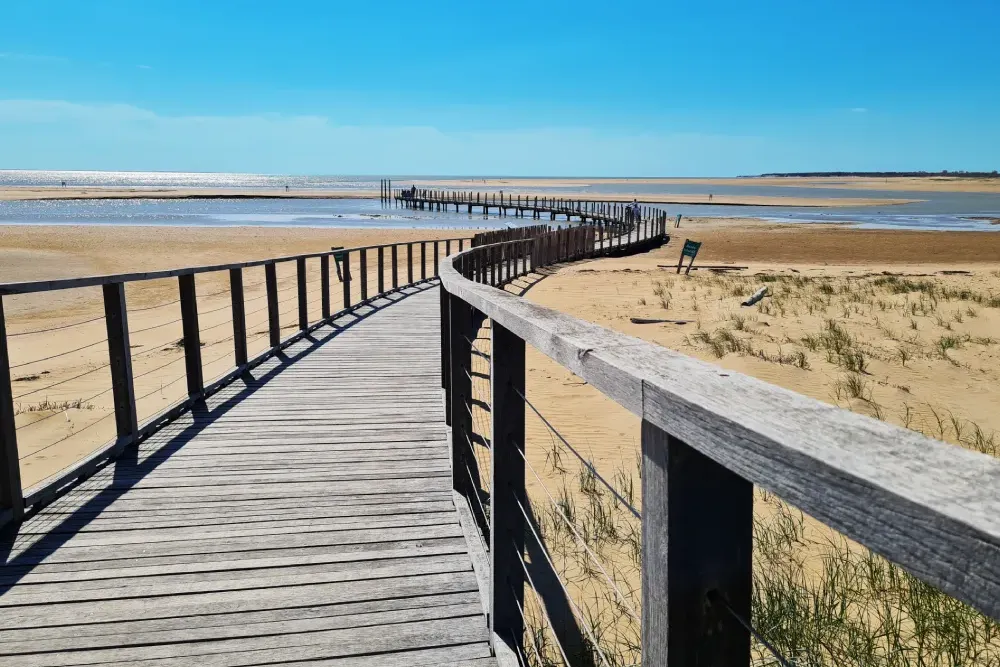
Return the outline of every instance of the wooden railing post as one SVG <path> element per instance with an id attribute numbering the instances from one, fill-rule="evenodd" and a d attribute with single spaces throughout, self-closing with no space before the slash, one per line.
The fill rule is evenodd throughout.
<path id="1" fill-rule="evenodd" d="M 439 270 L 438 266 L 439 260 L 439 241 L 435 240 L 433 243 L 433 276 L 438 278 L 439 274 Z"/>
<path id="2" fill-rule="evenodd" d="M 7 338 L 2 298 L 0 295 L 0 527 L 9 521 L 18 522 L 23 518 L 24 506 L 16 434 L 15 413 L 7 343 Z"/>
<path id="3" fill-rule="evenodd" d="M 276 267 L 275 262 L 270 262 L 265 265 L 265 277 L 268 311 L 269 333 L 269 341 L 271 348 L 277 348 L 280 344 L 281 339 L 277 284 Z"/>
<path id="4" fill-rule="evenodd" d="M 367 283 L 368 276 L 367 271 L 367 264 L 366 260 L 367 250 L 363 248 L 359 250 L 359 262 L 360 284 L 360 298 L 363 303 L 368 298 Z"/>
<path id="5" fill-rule="evenodd" d="M 750 636 L 732 613 L 749 621 L 752 575 L 753 484 L 752 484 L 644 419 L 641 429 L 642 469 L 642 657 L 645 665 L 744 667 L 750 663 Z"/>
<path id="6" fill-rule="evenodd" d="M 204 386 L 201 352 L 200 334 L 194 274 L 186 274 L 178 276 L 186 372 L 188 393 L 189 397 L 199 397 L 203 394 Z"/>
<path id="7" fill-rule="evenodd" d="M 234 268 L 229 270 L 234 348 L 234 358 L 236 367 L 241 368 L 247 365 L 248 361 L 246 326 L 243 275 L 241 268 Z"/>
<path id="8" fill-rule="evenodd" d="M 302 332 L 307 329 L 309 325 L 308 312 L 307 287 L 306 258 L 298 258 L 296 261 L 297 283 L 298 307 L 298 320 L 299 328 Z"/>
<path id="9" fill-rule="evenodd" d="M 451 425 L 451 392 L 450 385 L 451 377 L 450 330 L 450 297 L 444 286 L 440 284 L 439 289 L 440 294 L 441 340 L 441 381 L 444 392 L 446 424 Z"/>
<path id="10" fill-rule="evenodd" d="M 351 286 L 350 257 L 350 252 L 345 250 L 340 257 L 340 261 L 342 277 L 343 291 L 343 308 L 345 309 L 351 306 Z"/>
<path id="11" fill-rule="evenodd" d="M 426 277 L 426 242 L 421 241 L 420 244 L 420 279 L 425 281 Z"/>
<path id="12" fill-rule="evenodd" d="M 407 280 L 408 284 L 412 284 L 414 282 L 413 267 L 413 243 L 407 243 Z"/>
<path id="13" fill-rule="evenodd" d="M 472 432 L 471 403 L 472 384 L 470 375 L 471 371 L 471 360 L 472 316 L 471 307 L 459 297 L 450 294 L 449 317 L 449 334 L 451 414 L 451 432 L 452 480 L 454 489 L 470 500 L 476 491 L 470 484 L 467 460 L 471 454 L 469 450 Z"/>
<path id="14" fill-rule="evenodd" d="M 138 430 L 138 424 L 131 358 L 131 353 L 124 283 L 111 283 L 103 286 L 103 292 L 111 378 L 116 427 L 116 436 L 121 447 L 132 442 Z M 185 333 L 185 354 L 186 352 L 186 331 Z"/>
<path id="15" fill-rule="evenodd" d="M 331 293 L 330 270 L 330 259 L 329 255 L 322 255 L 320 258 L 321 282 L 321 298 L 322 318 L 329 319 L 331 315 Z"/>
<path id="16" fill-rule="evenodd" d="M 377 250 L 377 259 L 378 269 L 377 286 L 378 294 L 382 294 L 385 290 L 384 285 L 384 248 L 380 245 Z"/>
<path id="17" fill-rule="evenodd" d="M 393 290 L 398 288 L 398 246 L 394 244 L 391 247 L 391 258 L 392 270 L 391 272 L 392 286 Z"/>
<path id="18" fill-rule="evenodd" d="M 490 605 L 491 641 L 496 635 L 512 642 L 518 653 L 523 654 L 524 621 L 522 617 L 524 574 L 520 560 L 524 557 L 525 521 L 522 509 L 528 507 L 525 485 L 525 406 L 522 397 L 525 390 L 525 342 L 493 320 L 491 324 L 491 387 L 492 405 L 490 517 Z"/>

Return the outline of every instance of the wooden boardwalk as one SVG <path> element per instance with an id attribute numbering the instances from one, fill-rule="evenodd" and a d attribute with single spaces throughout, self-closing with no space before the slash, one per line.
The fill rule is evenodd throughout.
<path id="1" fill-rule="evenodd" d="M 436 286 L 425 285 L 387 296 L 286 349 L 285 358 L 270 361 L 141 444 L 138 451 L 111 464 L 24 523 L 0 545 L 0 664 L 9 667 L 73 665 L 124 665 L 224 667 L 291 663 L 383 667 L 419 665 L 493 665 L 481 595 L 453 497 L 440 381 L 439 298 Z"/>

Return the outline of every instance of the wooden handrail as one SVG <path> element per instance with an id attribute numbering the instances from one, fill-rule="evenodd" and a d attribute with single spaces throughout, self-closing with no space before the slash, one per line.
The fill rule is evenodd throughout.
<path id="1" fill-rule="evenodd" d="M 643 476 L 643 664 L 665 664 L 682 665 L 699 651 L 716 650 L 717 664 L 747 665 L 749 658 L 749 634 L 740 625 L 708 617 L 706 595 L 722 595 L 732 607 L 749 615 L 752 541 L 752 484 L 767 489 L 850 538 L 898 564 L 922 580 L 1000 620 L 1000 460 L 837 407 L 527 301 L 470 278 L 469 265 L 496 255 L 492 250 L 513 246 L 516 241 L 475 248 L 446 258 L 440 267 L 442 301 L 449 301 L 444 327 L 461 326 L 454 314 L 468 312 L 492 319 L 492 328 L 530 344 L 642 419 Z M 493 363 L 525 363 L 517 350 L 496 355 Z M 452 349 L 445 363 L 451 368 L 470 363 L 459 357 L 463 349 Z M 497 434 L 494 415 L 493 457 L 505 443 Z M 491 522 L 510 530 L 510 517 L 502 516 Z M 513 377 L 512 369 L 494 369 L 493 377 Z M 509 607 L 502 594 L 495 612 L 505 614 Z M 510 508 L 495 500 L 493 517 Z M 518 425 L 504 424 L 502 429 L 519 434 Z M 503 499 L 502 491 L 491 489 L 491 498 Z M 461 399 L 452 392 L 447 399 L 452 405 Z M 505 389 L 493 386 L 493 397 Z"/>

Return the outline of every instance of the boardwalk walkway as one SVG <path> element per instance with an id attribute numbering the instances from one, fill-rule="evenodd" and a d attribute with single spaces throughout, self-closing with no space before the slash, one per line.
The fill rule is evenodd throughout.
<path id="1" fill-rule="evenodd" d="M 226 667 L 307 661 L 311 664 L 383 667 L 419 665 L 493 665 L 480 593 L 453 499 L 440 383 L 439 298 L 436 287 L 425 285 L 386 297 L 287 349 L 286 359 L 270 361 L 254 370 L 252 379 L 234 384 L 143 443 L 137 454 L 118 460 L 24 523 L 0 548 L 0 663 L 6 666 L 123 665 Z"/>

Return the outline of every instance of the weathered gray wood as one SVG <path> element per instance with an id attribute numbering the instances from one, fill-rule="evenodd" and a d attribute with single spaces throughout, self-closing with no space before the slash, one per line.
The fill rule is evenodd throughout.
<path id="1" fill-rule="evenodd" d="M 124 283 L 114 283 L 102 286 L 103 293 L 110 368 L 116 425 L 116 434 L 122 444 L 127 443 L 134 438 L 138 430 L 138 422 L 136 412 L 126 300 Z"/>
<path id="2" fill-rule="evenodd" d="M 493 633 L 523 653 L 524 620 L 520 610 L 524 607 L 524 574 L 521 564 L 524 552 L 525 526 L 521 508 L 528 506 L 525 484 L 525 406 L 520 394 L 525 392 L 525 342 L 494 321 L 491 325 L 491 383 L 492 411 L 490 500 L 490 589 L 491 600 L 489 617 Z"/>
<path id="3" fill-rule="evenodd" d="M 341 256 L 342 258 L 342 272 L 343 294 L 343 307 L 347 308 L 351 306 L 351 283 L 350 260 L 350 252 L 345 250 Z"/>
<path id="4" fill-rule="evenodd" d="M 98 664 L 257 664 L 311 660 L 318 664 L 409 664 L 401 656 L 426 655 L 430 664 L 450 664 L 467 654 L 494 664 L 467 545 L 451 496 L 450 463 L 440 397 L 439 295 L 431 288 L 408 288 L 401 294 L 372 299 L 379 306 L 333 320 L 341 326 L 316 329 L 312 337 L 285 347 L 285 356 L 250 369 L 244 380 L 206 399 L 204 408 L 184 415 L 137 446 L 135 457 L 98 470 L 32 517 L 6 546 L 0 570 L 4 630 L 0 631 L 0 663 L 18 665 Z"/>
<path id="5" fill-rule="evenodd" d="M 522 300 L 510 294 L 465 281 L 447 259 L 442 264 L 441 281 L 450 294 L 486 314 L 626 408 L 753 483 L 767 489 L 844 534 L 897 563 L 930 584 L 996 618 L 1000 618 L 1000 461 L 791 392 Z"/>
<path id="6" fill-rule="evenodd" d="M 327 320 L 331 315 L 331 284 L 329 260 L 329 256 L 325 255 L 320 258 L 321 282 L 321 299 L 322 317 Z"/>
<path id="7" fill-rule="evenodd" d="M 368 288 L 367 253 L 366 249 L 361 249 L 359 253 L 360 295 L 361 301 L 366 301 L 368 298 Z"/>
<path id="8" fill-rule="evenodd" d="M 248 361 L 244 290 L 242 269 L 236 268 L 229 271 L 234 348 L 234 355 L 235 365 L 239 368 L 246 366 Z"/>
<path id="9" fill-rule="evenodd" d="M 188 395 L 192 397 L 199 397 L 203 394 L 204 386 L 201 352 L 200 332 L 198 320 L 198 312 L 195 282 L 195 276 L 192 274 L 178 276 L 183 336 Z"/>
<path id="10" fill-rule="evenodd" d="M 385 291 L 384 278 L 384 249 L 380 246 L 377 250 L 377 291 L 379 295 Z"/>
<path id="11" fill-rule="evenodd" d="M 303 258 L 296 260 L 297 289 L 298 322 L 300 330 L 305 330 L 309 327 L 308 308 L 306 260 Z"/>
<path id="12" fill-rule="evenodd" d="M 704 664 L 743 667 L 750 663 L 750 635 L 728 611 L 725 605 L 745 620 L 750 618 L 752 563 L 753 485 L 645 420 L 642 425 L 642 490 L 643 506 L 642 529 L 642 645 L 644 661 L 665 665 Z"/>
<path id="13" fill-rule="evenodd" d="M 24 509 L 17 442 L 13 396 L 9 365 L 6 328 L 2 296 L 0 296 L 0 527 L 10 521 L 19 521 L 23 514 Z"/>
<path id="14" fill-rule="evenodd" d="M 276 264 L 272 262 L 265 265 L 265 278 L 267 299 L 269 342 L 271 347 L 276 349 L 280 344 L 281 339 L 280 328 L 280 314 L 278 300 L 278 294 L 276 268 Z"/>

